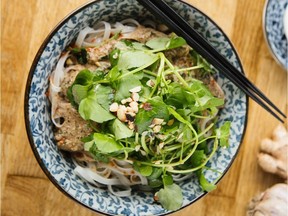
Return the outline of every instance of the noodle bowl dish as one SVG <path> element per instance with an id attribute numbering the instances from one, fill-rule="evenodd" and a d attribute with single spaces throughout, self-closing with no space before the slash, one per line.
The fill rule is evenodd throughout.
<path id="1" fill-rule="evenodd" d="M 217 190 L 217 184 L 231 166 L 239 150 L 244 134 L 247 120 L 248 102 L 246 95 L 226 78 L 186 43 L 185 39 L 171 31 L 167 26 L 136 1 L 125 0 L 121 1 L 98 0 L 90 2 L 74 11 L 58 24 L 45 40 L 39 50 L 32 64 L 27 81 L 25 96 L 25 119 L 28 138 L 37 161 L 47 176 L 58 189 L 75 201 L 96 212 L 108 215 L 165 215 L 179 210 L 195 202 L 212 190 Z M 233 46 L 226 35 L 210 18 L 194 7 L 178 0 L 166 0 L 170 5 L 182 16 L 222 54 L 241 71 L 243 71 L 239 58 Z"/>

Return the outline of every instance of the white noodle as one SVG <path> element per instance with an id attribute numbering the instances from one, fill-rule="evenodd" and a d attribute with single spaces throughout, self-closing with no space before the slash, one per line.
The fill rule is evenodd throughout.
<path id="1" fill-rule="evenodd" d="M 125 186 L 127 187 L 121 186 L 121 188 L 122 189 L 121 191 L 119 187 L 117 187 L 117 191 L 113 189 L 115 188 L 111 185 L 108 185 L 108 188 L 109 192 L 116 196 L 121 197 L 127 197 L 131 195 L 131 187 Z"/>
<path id="2" fill-rule="evenodd" d="M 75 43 L 76 47 L 91 47 L 96 46 L 103 42 L 103 41 L 108 39 L 112 36 L 110 35 L 116 34 L 120 32 L 123 34 L 131 33 L 131 32 L 135 31 L 136 28 L 140 26 L 140 25 L 136 20 L 132 19 L 126 19 L 120 22 L 116 22 L 115 24 L 111 24 L 107 22 L 103 21 L 97 23 L 92 27 L 94 28 L 88 27 L 86 27 L 80 31 Z"/>
<path id="3" fill-rule="evenodd" d="M 77 47 L 82 47 L 82 45 L 85 39 L 90 32 L 95 31 L 91 28 L 89 27 L 85 27 L 87 28 L 82 29 L 79 33 L 77 38 L 75 44 Z"/>
<path id="4" fill-rule="evenodd" d="M 61 91 L 61 89 L 60 85 L 64 77 L 65 73 L 65 71 L 64 73 L 65 68 L 64 66 L 66 61 L 69 56 L 69 51 L 62 56 L 60 58 L 57 64 L 55 69 L 52 73 L 50 78 L 49 93 L 49 98 L 51 102 L 51 118 L 53 123 L 56 127 L 60 127 L 63 125 L 61 125 L 59 120 L 60 118 L 60 116 L 55 116 L 55 112 L 58 106 L 58 97 L 57 93 Z"/>
<path id="5" fill-rule="evenodd" d="M 75 169 L 74 168 L 75 173 L 88 181 L 88 182 L 93 183 L 95 181 L 101 184 L 108 185 L 121 185 L 121 181 L 119 179 L 115 178 L 106 178 L 100 175 L 95 172 L 94 172 L 89 168 L 84 168 L 78 165 L 77 165 Z"/>
<path id="6" fill-rule="evenodd" d="M 193 174 L 192 173 L 190 174 L 184 175 L 182 174 L 172 175 L 174 181 L 177 182 L 181 182 L 192 177 Z"/>

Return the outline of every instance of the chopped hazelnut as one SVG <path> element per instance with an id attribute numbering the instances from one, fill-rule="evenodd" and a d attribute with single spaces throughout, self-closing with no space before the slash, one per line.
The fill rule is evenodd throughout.
<path id="1" fill-rule="evenodd" d="M 118 108 L 118 103 L 115 102 L 111 104 L 109 108 L 110 111 L 113 112 L 117 112 Z"/>
<path id="2" fill-rule="evenodd" d="M 129 90 L 132 94 L 133 92 L 136 93 L 141 91 L 141 86 L 137 86 Z"/>

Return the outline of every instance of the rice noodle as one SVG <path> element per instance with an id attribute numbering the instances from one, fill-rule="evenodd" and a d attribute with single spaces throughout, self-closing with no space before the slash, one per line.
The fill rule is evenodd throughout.
<path id="1" fill-rule="evenodd" d="M 58 104 L 58 95 L 57 95 L 61 90 L 60 84 L 64 77 L 65 73 L 65 68 L 64 66 L 66 61 L 69 56 L 69 51 L 62 56 L 60 58 L 57 64 L 55 69 L 52 73 L 50 78 L 49 93 L 49 98 L 51 102 L 51 117 L 52 121 L 55 126 L 60 127 L 62 126 L 59 119 L 62 117 L 60 116 L 55 116 L 55 112 L 57 108 Z"/>
<path id="2" fill-rule="evenodd" d="M 92 27 L 94 28 L 88 27 L 86 27 L 80 31 L 75 43 L 76 47 L 91 47 L 99 45 L 99 44 L 105 40 L 110 39 L 111 35 L 116 34 L 120 32 L 124 35 L 132 32 L 140 25 L 136 20 L 132 19 L 126 19 L 120 22 L 116 22 L 115 24 L 111 24 L 107 22 L 103 21 L 97 23 Z"/>
<path id="3" fill-rule="evenodd" d="M 95 172 L 94 172 L 89 168 L 85 168 L 78 165 L 77 165 L 75 169 L 74 170 L 76 174 L 80 176 L 86 180 L 91 183 L 94 183 L 95 181 L 101 184 L 108 185 L 122 185 L 121 181 L 117 178 L 106 178 Z"/>
<path id="4" fill-rule="evenodd" d="M 192 174 L 188 174 L 184 175 L 182 174 L 172 175 L 174 181 L 177 182 L 181 182 L 187 179 L 192 178 L 190 177 L 194 174 L 190 173 Z"/>
<path id="5" fill-rule="evenodd" d="M 113 185 L 108 185 L 108 188 L 109 192 L 116 196 L 121 197 L 126 197 L 131 195 L 131 191 L 132 191 L 131 187 L 125 186 L 117 187 L 117 191 L 116 189 L 115 191 L 116 187 L 111 186 Z"/>

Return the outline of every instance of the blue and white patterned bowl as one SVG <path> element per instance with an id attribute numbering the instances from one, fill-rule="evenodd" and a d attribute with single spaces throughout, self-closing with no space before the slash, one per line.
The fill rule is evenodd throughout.
<path id="1" fill-rule="evenodd" d="M 266 0 L 263 15 L 263 29 L 265 38 L 267 42 L 269 48 L 273 56 L 276 60 L 284 69 L 288 70 L 288 36 L 285 36 L 284 25 L 284 15 L 286 7 L 288 7 L 288 0 Z"/>
<path id="2" fill-rule="evenodd" d="M 130 17 L 137 19 L 142 19 L 146 17 L 153 18 L 153 16 L 134 0 L 97 0 L 86 4 L 72 13 L 61 22 L 49 35 L 45 40 L 39 50 L 32 65 L 27 81 L 25 96 L 25 115 L 26 127 L 31 146 L 35 156 L 43 170 L 54 185 L 66 195 L 84 206 L 102 214 L 113 215 L 161 215 L 171 213 L 153 202 L 153 194 L 145 192 L 137 191 L 133 192 L 132 196 L 123 198 L 115 197 L 104 189 L 98 189 L 85 182 L 75 175 L 73 171 L 74 166 L 70 159 L 57 149 L 54 138 L 50 116 L 50 108 L 49 101 L 46 94 L 49 84 L 48 79 L 61 53 L 64 49 L 76 36 L 80 29 L 99 21 L 104 20 L 115 21 L 115 19 L 120 20 Z M 228 120 L 232 121 L 230 143 L 230 147 L 226 149 L 219 149 L 207 165 L 208 166 L 221 172 L 221 174 L 210 171 L 205 172 L 205 177 L 210 181 L 219 181 L 228 170 L 236 156 L 240 146 L 246 127 L 248 107 L 248 100 L 245 94 L 229 81 L 220 74 L 217 79 L 219 83 L 225 91 L 227 101 L 225 107 L 221 112 L 219 123 Z M 240 70 L 243 71 L 239 57 L 228 38 L 216 24 L 204 14 L 195 8 L 181 1 L 175 0 L 166 0 L 182 16 L 221 53 L 234 65 Z M 180 184 L 183 192 L 184 199 L 183 208 L 201 198 L 204 194 L 195 176 L 193 178 Z"/>

